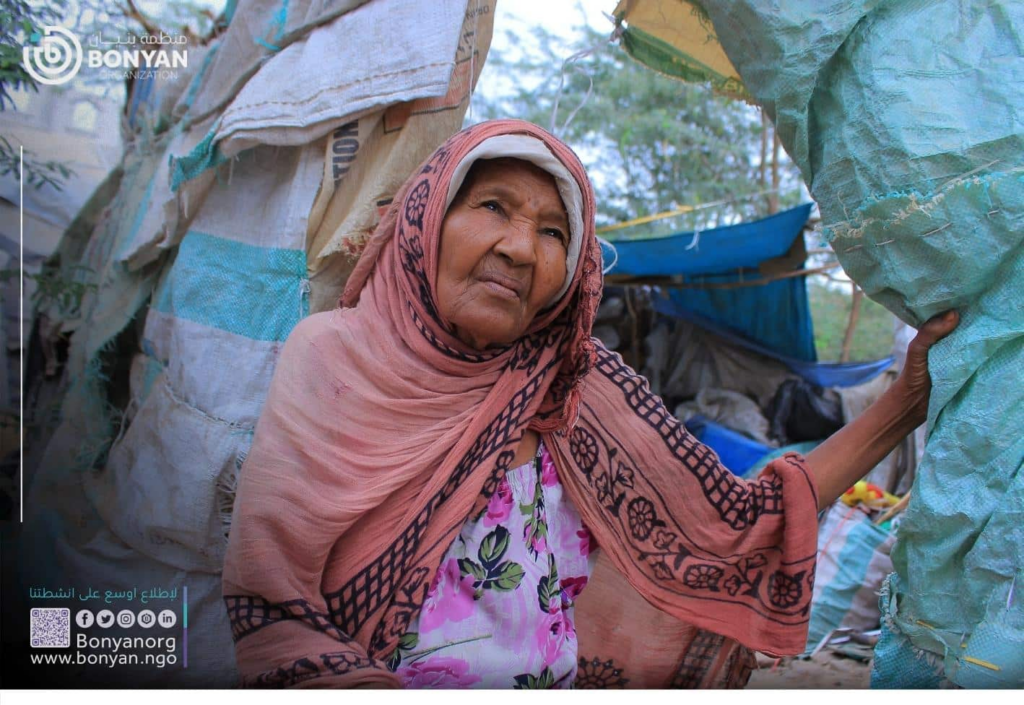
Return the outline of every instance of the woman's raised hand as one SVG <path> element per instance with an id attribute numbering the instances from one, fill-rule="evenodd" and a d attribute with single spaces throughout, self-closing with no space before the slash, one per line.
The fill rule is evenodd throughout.
<path id="1" fill-rule="evenodd" d="M 895 390 L 902 395 L 908 408 L 919 425 L 926 420 L 928 404 L 931 388 L 931 380 L 928 367 L 928 351 L 934 344 L 951 333 L 959 323 L 959 314 L 954 309 L 931 318 L 921 326 L 908 348 L 905 365 L 894 385 Z"/>
<path id="2" fill-rule="evenodd" d="M 807 454 L 806 460 L 818 484 L 819 511 L 828 506 L 848 488 L 863 477 L 910 433 L 926 420 L 931 383 L 928 367 L 928 351 L 936 342 L 950 333 L 959 323 L 959 315 L 954 311 L 949 311 L 926 321 L 910 344 L 904 369 L 894 384 L 874 403 L 860 415 Z"/>

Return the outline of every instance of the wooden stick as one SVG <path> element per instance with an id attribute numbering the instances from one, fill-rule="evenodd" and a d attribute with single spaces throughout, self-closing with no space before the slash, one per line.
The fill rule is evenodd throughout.
<path id="1" fill-rule="evenodd" d="M 911 492 L 908 490 L 906 494 L 894 505 L 887 510 L 880 518 L 875 521 L 875 525 L 879 525 L 892 518 L 904 510 L 910 502 Z"/>
<path id="2" fill-rule="evenodd" d="M 668 288 L 695 289 L 731 289 L 761 286 L 778 280 L 818 274 L 838 268 L 841 265 L 837 262 L 825 266 L 811 269 L 794 270 L 780 274 L 753 280 L 733 282 L 679 282 L 668 276 L 628 277 L 624 275 L 609 275 L 605 277 L 606 284 L 618 286 L 656 286 Z"/>
<path id="3" fill-rule="evenodd" d="M 853 282 L 853 297 L 851 310 L 848 325 L 845 333 L 841 351 L 840 362 L 848 362 L 850 357 L 853 337 L 858 320 L 863 296 L 863 290 Z"/>
<path id="4" fill-rule="evenodd" d="M 632 304 L 632 288 L 626 288 L 625 293 L 625 302 L 631 321 L 631 345 L 632 363 L 635 369 L 642 369 L 639 358 L 640 357 L 639 348 L 638 322 L 637 313 Z"/>
<path id="5" fill-rule="evenodd" d="M 163 32 L 156 24 L 144 15 L 136 6 L 133 0 L 127 0 L 127 7 L 120 8 L 126 16 L 138 22 L 146 31 L 150 35 L 158 35 Z"/>
<path id="6" fill-rule="evenodd" d="M 770 194 L 769 199 L 769 215 L 778 212 L 779 206 L 779 195 L 778 190 L 780 182 L 779 169 L 779 153 L 781 144 L 777 132 L 777 127 L 773 127 L 773 137 L 772 160 L 771 180 L 774 193 Z"/>
<path id="7" fill-rule="evenodd" d="M 764 191 L 767 187 L 767 179 L 766 175 L 767 171 L 767 154 L 769 122 L 763 108 L 761 111 L 761 120 L 762 126 L 760 150 L 759 179 L 759 188 Z M 768 210 L 771 207 L 769 198 L 766 202 Z"/>

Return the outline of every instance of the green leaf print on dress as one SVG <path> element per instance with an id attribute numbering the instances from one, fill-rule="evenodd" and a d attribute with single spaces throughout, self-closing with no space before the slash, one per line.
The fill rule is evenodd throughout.
<path id="1" fill-rule="evenodd" d="M 402 661 L 403 655 L 407 655 L 418 645 L 418 633 L 414 632 L 406 632 L 400 639 L 398 644 L 386 661 L 387 668 L 393 672 L 397 670 Z"/>
<path id="2" fill-rule="evenodd" d="M 479 600 L 483 595 L 484 590 L 510 591 L 516 589 L 521 582 L 525 572 L 521 565 L 513 561 L 502 561 L 510 546 L 510 535 L 506 528 L 499 525 L 483 539 L 477 553 L 479 563 L 467 557 L 458 560 L 458 565 L 462 576 L 473 576 L 474 599 Z"/>
<path id="3" fill-rule="evenodd" d="M 529 689 L 549 689 L 553 687 L 554 683 L 554 677 L 550 669 L 545 666 L 538 677 L 528 673 L 513 676 L 516 684 L 513 688 L 522 690 Z"/>
<path id="4" fill-rule="evenodd" d="M 528 550 L 535 559 L 540 553 L 547 550 L 547 543 L 548 529 L 540 465 L 541 461 L 539 457 L 536 461 L 537 469 L 533 500 L 530 504 L 520 504 L 520 513 L 527 517 L 524 523 L 524 538 Z"/>
<path id="5" fill-rule="evenodd" d="M 561 590 L 555 558 L 553 554 L 549 554 L 549 571 L 547 576 L 543 576 L 540 580 L 537 587 L 539 605 L 542 612 L 552 614 L 557 613 L 561 608 Z"/>

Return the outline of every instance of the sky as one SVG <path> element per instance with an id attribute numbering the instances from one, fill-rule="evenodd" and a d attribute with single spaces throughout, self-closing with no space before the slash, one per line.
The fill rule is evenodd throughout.
<path id="1" fill-rule="evenodd" d="M 566 59 L 574 53 L 581 27 L 585 23 L 603 33 L 610 35 L 614 26 L 604 13 L 611 15 L 617 0 L 497 0 L 491 53 L 500 53 L 512 60 L 538 46 L 538 41 L 531 29 L 542 24 L 548 32 L 561 37 L 563 41 L 558 52 Z M 486 63 L 477 86 L 477 94 L 490 99 L 511 92 L 513 77 L 500 75 L 494 63 Z M 474 107 L 471 102 L 470 118 Z"/>
<path id="2" fill-rule="evenodd" d="M 604 16 L 606 12 L 609 16 L 616 5 L 616 0 L 497 0 L 493 46 L 500 51 L 514 48 L 514 42 L 510 42 L 505 29 L 516 33 L 520 42 L 529 43 L 529 27 L 542 24 L 549 32 L 564 36 L 569 44 L 579 34 L 575 30 L 584 22 L 599 30 L 606 30 L 609 35 L 613 28 L 612 22 Z"/>

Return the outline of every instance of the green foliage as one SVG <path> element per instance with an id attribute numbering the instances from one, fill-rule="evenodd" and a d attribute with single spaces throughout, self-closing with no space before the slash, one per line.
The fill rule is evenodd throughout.
<path id="1" fill-rule="evenodd" d="M 27 73 L 22 64 L 23 49 L 26 44 L 37 42 L 44 26 L 58 23 L 66 10 L 66 0 L 53 0 L 29 3 L 25 0 L 6 0 L 0 7 L 0 111 L 15 107 L 10 91 L 25 89 L 38 90 L 35 80 Z"/>
<path id="2" fill-rule="evenodd" d="M 75 315 L 79 310 L 85 294 L 90 290 L 95 291 L 99 287 L 93 282 L 81 281 L 84 277 L 95 273 L 92 269 L 83 265 L 75 265 L 64 271 L 58 270 L 46 271 L 33 276 L 38 287 L 32 298 L 38 310 L 42 310 L 52 305 L 56 307 L 59 314 L 63 317 Z"/>
<path id="3" fill-rule="evenodd" d="M 820 361 L 839 361 L 842 345 L 852 306 L 852 297 L 847 287 L 839 289 L 826 286 L 811 276 L 808 280 L 808 292 L 815 336 L 815 344 Z M 891 354 L 893 342 L 893 315 L 879 304 L 864 296 L 851 347 L 850 361 L 865 361 L 881 359 Z"/>
<path id="4" fill-rule="evenodd" d="M 45 26 L 59 23 L 66 10 L 66 0 L 52 0 L 30 3 L 23 0 L 9 0 L 0 5 L 0 112 L 16 107 L 10 91 L 31 90 L 38 92 L 37 82 L 23 68 L 23 50 L 26 45 L 38 42 Z M 75 173 L 61 162 L 51 161 L 42 162 L 35 159 L 31 151 L 26 151 L 24 157 L 25 183 L 37 189 L 49 185 L 59 191 L 63 182 Z M 5 137 L 0 136 L 0 176 L 11 174 L 20 179 L 22 157 Z"/>
<path id="5" fill-rule="evenodd" d="M 35 281 L 37 288 L 31 298 L 37 310 L 42 310 L 51 306 L 55 307 L 58 314 L 65 318 L 75 315 L 79 310 L 85 294 L 98 288 L 96 283 L 81 281 L 95 270 L 82 265 L 75 265 L 65 272 L 56 269 L 46 270 L 38 274 L 26 273 L 25 278 Z M 0 270 L 0 286 L 19 276 L 20 271 L 17 267 Z"/>
<path id="6" fill-rule="evenodd" d="M 684 83 L 658 74 L 632 60 L 602 33 L 588 27 L 580 28 L 577 44 L 568 48 L 541 26 L 530 28 L 540 48 L 514 58 L 493 48 L 488 59 L 488 76 L 507 76 L 515 85 L 509 94 L 480 102 L 473 119 L 516 117 L 549 127 L 556 99 L 559 107 L 557 133 L 577 150 L 589 170 L 599 198 L 599 224 L 616 222 L 696 204 L 730 201 L 720 207 L 701 210 L 690 217 L 691 223 L 672 223 L 673 228 L 697 227 L 701 229 L 765 214 L 766 199 L 746 197 L 764 189 L 760 162 L 762 122 L 758 109 L 715 94 L 708 87 Z M 799 200 L 799 175 L 787 159 L 782 165 L 783 205 Z M 562 62 L 568 55 L 587 48 L 594 50 L 565 69 L 561 96 L 559 90 Z M 572 120 L 562 130 L 562 125 L 577 108 Z M 650 235 L 649 228 L 635 235 Z"/>
<path id="7" fill-rule="evenodd" d="M 58 191 L 62 190 L 62 182 L 75 173 L 62 162 L 52 160 L 44 162 L 35 159 L 31 150 L 25 150 L 24 157 L 25 183 L 32 187 L 39 189 L 47 185 L 51 186 Z M 21 159 L 20 155 L 5 137 L 0 136 L 0 177 L 13 173 L 16 179 L 20 177 Z"/>

